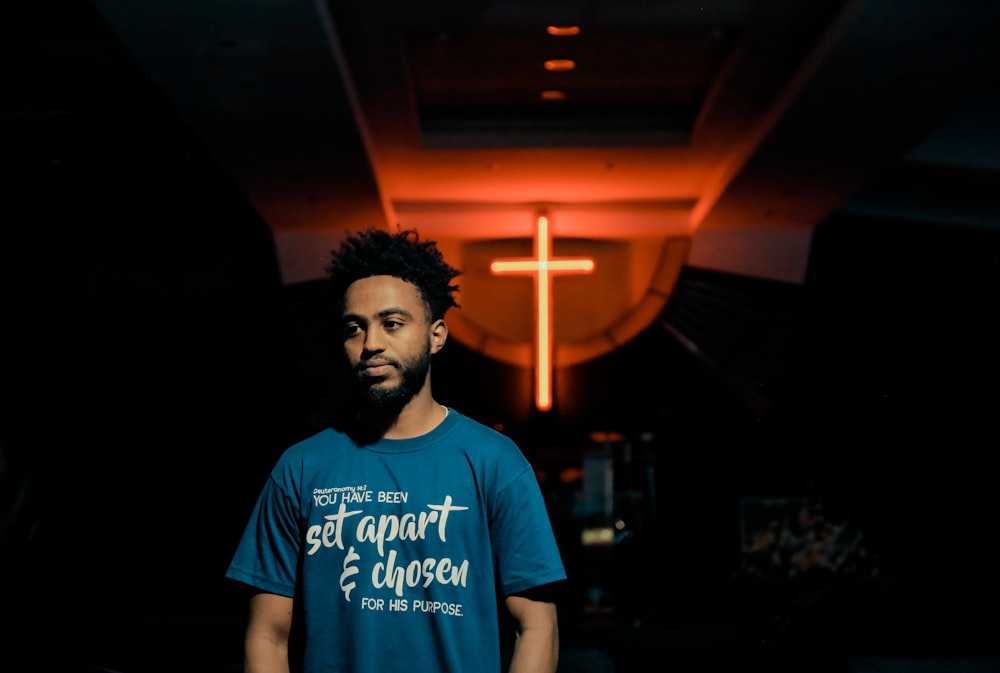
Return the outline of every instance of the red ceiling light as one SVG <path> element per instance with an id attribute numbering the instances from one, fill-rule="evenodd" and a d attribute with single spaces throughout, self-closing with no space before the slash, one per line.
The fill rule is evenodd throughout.
<path id="1" fill-rule="evenodd" d="M 576 67 L 576 63 L 571 59 L 549 59 L 544 62 L 545 69 L 551 71 L 567 71 L 572 70 Z"/>
<path id="2" fill-rule="evenodd" d="M 572 25 L 568 26 L 559 26 L 551 25 L 546 28 L 547 33 L 554 36 L 564 37 L 565 36 L 574 36 L 579 34 L 580 30 L 579 26 Z"/>
<path id="3" fill-rule="evenodd" d="M 544 66 L 546 70 L 553 71 L 566 71 L 573 70 L 576 65 L 574 61 L 570 59 L 551 59 L 544 62 Z M 574 36 L 579 34 L 580 30 L 579 26 L 571 25 L 562 26 L 550 25 L 546 29 L 547 33 L 554 36 L 563 37 Z M 540 93 L 540 99 L 544 101 L 559 101 L 567 99 L 566 92 L 560 90 L 545 90 Z"/>

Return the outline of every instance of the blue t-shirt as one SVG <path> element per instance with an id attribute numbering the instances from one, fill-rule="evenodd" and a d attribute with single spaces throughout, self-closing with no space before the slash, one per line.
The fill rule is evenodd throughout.
<path id="1" fill-rule="evenodd" d="M 567 578 L 533 467 L 511 439 L 451 409 L 442 423 L 425 436 L 358 446 L 342 433 L 327 429 L 290 447 L 279 459 L 263 488 L 226 576 L 255 588 L 293 598 L 305 673 L 361 672 L 464 673 L 501 670 L 497 598 Z"/>

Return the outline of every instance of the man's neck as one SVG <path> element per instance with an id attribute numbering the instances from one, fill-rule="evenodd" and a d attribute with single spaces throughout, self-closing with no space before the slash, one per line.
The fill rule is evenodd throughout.
<path id="1" fill-rule="evenodd" d="M 406 405 L 389 425 L 382 436 L 387 439 L 407 439 L 424 435 L 430 432 L 442 422 L 447 414 L 447 410 L 435 401 L 427 384 L 423 390 Z"/>

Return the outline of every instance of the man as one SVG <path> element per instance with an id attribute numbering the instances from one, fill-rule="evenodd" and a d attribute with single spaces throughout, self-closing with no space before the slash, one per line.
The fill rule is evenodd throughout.
<path id="1" fill-rule="evenodd" d="M 431 359 L 447 342 L 446 310 L 457 306 L 451 281 L 461 273 L 446 263 L 433 241 L 421 240 L 416 231 L 368 230 L 346 238 L 326 271 L 339 313 L 343 349 L 358 395 L 343 420 L 287 449 L 269 474 L 226 575 L 253 588 L 245 640 L 246 673 L 282 671 L 373 673 L 482 673 L 502 670 L 498 601 L 508 610 L 516 629 L 508 673 L 554 673 L 558 659 L 558 624 L 553 585 L 567 578 L 532 466 L 511 439 L 435 401 L 431 390 Z"/>

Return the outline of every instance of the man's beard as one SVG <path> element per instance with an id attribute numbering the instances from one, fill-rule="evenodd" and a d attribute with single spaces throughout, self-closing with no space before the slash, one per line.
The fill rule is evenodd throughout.
<path id="1" fill-rule="evenodd" d="M 429 341 L 426 348 L 414 358 L 408 361 L 402 361 L 395 363 L 401 375 L 399 383 L 391 387 L 382 385 L 382 381 L 373 381 L 359 374 L 358 379 L 361 386 L 361 401 L 370 408 L 380 410 L 400 410 L 422 389 L 425 384 L 431 364 L 431 354 Z"/>

